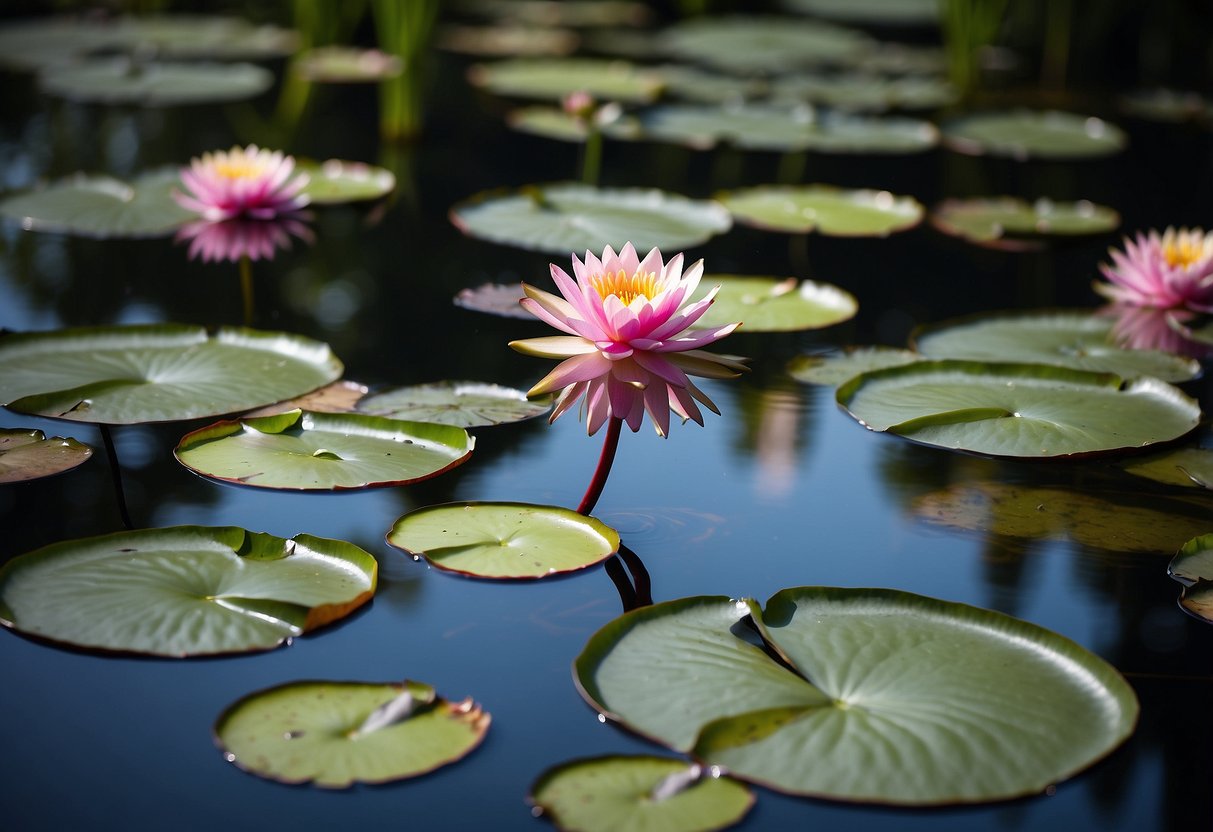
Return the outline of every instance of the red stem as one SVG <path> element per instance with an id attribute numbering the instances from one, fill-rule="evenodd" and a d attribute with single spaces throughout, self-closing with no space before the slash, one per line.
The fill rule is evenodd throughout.
<path id="1" fill-rule="evenodd" d="M 580 514 L 588 516 L 595 506 L 601 494 L 613 463 L 622 427 L 622 419 L 613 416 L 609 418 L 607 431 L 599 461 L 592 480 L 577 510 Z"/>

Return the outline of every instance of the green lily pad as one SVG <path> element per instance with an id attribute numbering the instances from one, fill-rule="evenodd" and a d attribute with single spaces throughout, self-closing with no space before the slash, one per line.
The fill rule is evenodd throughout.
<path id="1" fill-rule="evenodd" d="M 521 283 L 501 284 L 488 283 L 478 287 L 462 289 L 452 300 L 455 305 L 470 310 L 505 317 L 528 320 L 536 320 L 533 315 L 520 306 L 519 302 L 525 295 Z"/>
<path id="2" fill-rule="evenodd" d="M 1179 601 L 1181 607 L 1193 616 L 1209 623 L 1213 623 L 1213 534 L 1204 534 L 1187 542 L 1174 557 L 1168 567 L 1168 575 L 1185 585 Z"/>
<path id="3" fill-rule="evenodd" d="M 638 250 L 646 251 L 654 247 L 678 251 L 695 246 L 730 228 L 732 221 L 727 210 L 715 202 L 692 199 L 654 189 L 606 189 L 568 183 L 526 186 L 516 192 L 485 192 L 451 208 L 451 220 L 464 234 L 512 246 L 566 256 L 571 252 L 603 249 L 607 244 L 618 248 L 630 240 Z"/>
<path id="4" fill-rule="evenodd" d="M 681 64 L 663 64 L 652 69 L 660 78 L 663 85 L 663 95 L 695 102 L 722 104 L 755 98 L 766 94 L 768 85 L 763 80 L 751 77 L 746 78 L 727 75 Z"/>
<path id="5" fill-rule="evenodd" d="M 977 155 L 989 154 L 1023 160 L 1030 158 L 1059 159 L 1078 159 L 1105 156 L 1120 152 L 1127 144 L 1127 135 L 1114 125 L 1094 117 L 1056 111 L 1013 110 L 1004 112 L 990 112 L 960 117 L 945 124 L 943 128 L 945 144 L 959 152 Z"/>
<path id="6" fill-rule="evenodd" d="M 600 100 L 639 103 L 651 102 L 660 94 L 662 87 L 660 76 L 623 61 L 582 58 L 560 59 L 516 59 L 472 66 L 467 76 L 473 85 L 499 95 L 559 101 L 571 93 L 583 91 Z"/>
<path id="7" fill-rule="evenodd" d="M 377 564 L 371 555 L 348 543 L 300 534 L 288 540 L 239 528 L 185 526 L 134 531 L 57 543 L 12 559 L 0 571 L 0 623 L 24 634 L 81 648 L 172 657 L 211 655 L 271 649 L 299 635 L 345 616 L 372 598 L 377 582 Z"/>
<path id="8" fill-rule="evenodd" d="M 922 205 L 911 197 L 894 195 L 886 191 L 864 190 L 846 190 L 824 185 L 784 186 L 767 185 L 721 193 L 716 196 L 740 223 L 767 230 L 789 233 L 806 233 L 813 231 L 830 236 L 884 236 L 912 228 L 921 221 L 924 211 Z"/>
<path id="9" fill-rule="evenodd" d="M 1201 447 L 1190 447 L 1170 450 L 1122 464 L 1124 470 L 1131 474 L 1165 484 L 1170 485 L 1208 489 L 1213 489 L 1213 448 Z"/>
<path id="10" fill-rule="evenodd" d="M 1131 734 L 1139 711 L 1132 689 L 1110 665 L 1073 642 L 1037 626 L 990 611 L 891 590 L 800 587 L 780 591 L 761 610 L 756 602 L 716 597 L 686 598 L 637 610 L 612 621 L 592 637 L 574 665 L 575 681 L 594 708 L 637 732 L 745 779 L 793 794 L 897 805 L 934 805 L 991 801 L 1038 793 L 1103 758 Z M 748 640 L 743 622 L 750 616 L 769 653 Z"/>
<path id="11" fill-rule="evenodd" d="M 558 3 L 547 0 L 458 0 L 457 6 L 463 11 L 490 18 L 537 26 L 593 27 L 622 25 L 641 26 L 651 21 L 653 12 L 645 3 L 628 0 L 562 0 Z"/>
<path id="12" fill-rule="evenodd" d="M 496 425 L 520 421 L 545 414 L 550 410 L 552 396 L 528 399 L 525 392 L 495 384 L 467 381 L 444 381 L 435 383 L 399 387 L 368 396 L 358 404 L 358 411 L 382 417 L 457 426 L 461 428 Z"/>
<path id="13" fill-rule="evenodd" d="M 881 112 L 887 110 L 924 110 L 941 108 L 955 103 L 959 93 L 946 79 L 931 75 L 890 77 L 866 71 L 838 74 L 803 74 L 780 76 L 772 81 L 772 96 L 779 101 L 792 101 L 826 106 L 854 112 Z"/>
<path id="14" fill-rule="evenodd" d="M 660 39 L 661 54 L 668 54 L 682 60 L 706 64 L 738 74 L 787 72 L 789 68 L 852 62 L 873 51 L 874 43 L 862 32 L 827 23 L 780 17 L 717 16 L 685 19 L 665 30 Z"/>
<path id="15" fill-rule="evenodd" d="M 788 372 L 793 378 L 803 383 L 835 387 L 862 373 L 888 367 L 902 366 L 922 359 L 922 355 L 910 350 L 879 346 L 847 347 L 843 351 L 830 354 L 808 355 L 797 356 L 788 363 Z"/>
<path id="16" fill-rule="evenodd" d="M 1196 360 L 1154 350 L 1125 349 L 1116 344 L 1113 334 L 1115 320 L 1086 311 L 1056 310 L 978 316 L 943 322 L 919 329 L 912 336 L 911 345 L 927 358 L 1038 363 L 1096 372 L 1106 372 L 1128 377 L 1150 375 L 1169 382 L 1186 381 L 1198 377 L 1202 369 Z"/>
<path id="17" fill-rule="evenodd" d="M 439 48 L 454 52 L 489 57 L 548 57 L 569 55 L 577 49 L 580 39 L 576 33 L 560 29 L 531 27 L 506 23 L 502 25 L 482 26 L 446 25 L 439 28 L 435 42 Z"/>
<path id="18" fill-rule="evenodd" d="M 741 321 L 745 332 L 796 331 L 828 327 L 854 317 L 858 310 L 858 303 L 853 295 L 831 284 L 778 278 L 711 274 L 703 278 L 693 300 L 702 299 L 714 285 L 720 287 L 713 304 L 694 326 L 701 327 L 715 327 Z"/>
<path id="19" fill-rule="evenodd" d="M 184 466 L 206 477 L 256 487 L 285 490 L 339 490 L 402 485 L 434 477 L 466 461 L 475 443 L 464 430 L 453 426 L 400 421 L 359 414 L 334 414 L 293 410 L 281 414 L 220 422 L 185 435 L 173 454 Z"/>
<path id="20" fill-rule="evenodd" d="M 252 64 L 198 63 L 139 63 L 125 57 L 93 59 L 46 69 L 39 76 L 40 87 L 44 92 L 76 101 L 106 104 L 122 104 L 156 107 L 242 100 L 258 96 L 273 84 L 274 76 L 269 70 Z"/>
<path id="21" fill-rule="evenodd" d="M 439 698 L 431 685 L 406 680 L 401 683 L 303 681 L 281 685 L 244 697 L 224 710 L 213 730 L 216 744 L 225 752 L 225 758 L 243 770 L 267 779 L 290 784 L 311 783 L 323 788 L 346 788 L 356 783 L 384 783 L 422 775 L 463 758 L 481 743 L 490 725 L 491 717 L 470 699 L 455 703 Z"/>
<path id="22" fill-rule="evenodd" d="M 1213 103 L 1197 92 L 1175 90 L 1167 88 L 1156 88 L 1147 90 L 1138 90 L 1119 96 L 1118 101 L 1121 109 L 1128 114 L 1148 120 L 1169 123 L 1179 123 L 1198 120 L 1213 113 Z"/>
<path id="23" fill-rule="evenodd" d="M 335 45 L 329 45 L 310 49 L 295 56 L 291 66 L 292 71 L 305 80 L 315 83 L 373 83 L 399 76 L 403 71 L 403 63 L 399 56 L 389 54 L 379 50 Z"/>
<path id="24" fill-rule="evenodd" d="M 312 204 L 336 204 L 377 199 L 388 194 L 395 188 L 396 182 L 394 174 L 388 170 L 358 162 L 331 159 L 323 162 L 302 161 L 297 164 L 296 171 L 308 174 L 309 180 L 302 193 L 306 194 Z"/>
<path id="25" fill-rule="evenodd" d="M 137 238 L 167 236 L 198 215 L 179 206 L 171 197 L 172 188 L 180 186 L 180 172 L 176 169 L 163 169 L 142 174 L 129 183 L 106 176 L 89 176 L 78 174 L 41 189 L 19 194 L 0 200 L 0 215 L 19 221 L 26 230 L 57 232 L 100 238 Z"/>
<path id="26" fill-rule="evenodd" d="M 946 200 L 935 207 L 930 214 L 930 222 L 943 233 L 959 237 L 980 245 L 1009 250 L 1026 250 L 1042 248 L 1051 238 L 1069 238 L 1103 234 L 1114 231 L 1120 224 L 1120 214 L 1113 209 L 1087 201 L 1057 203 L 1043 198 L 1032 202 L 1015 197 L 1014 196 Z"/>
<path id="27" fill-rule="evenodd" d="M 197 326 L 167 324 L 106 327 L 88 327 L 36 333 L 0 334 L 0 403 L 22 413 L 91 423 L 124 424 L 186 420 L 242 411 L 295 396 L 329 383 L 341 375 L 342 366 L 324 343 L 294 335 L 237 328 L 221 328 L 213 332 Z"/>
<path id="28" fill-rule="evenodd" d="M 940 8 L 938 0 L 782 0 L 782 5 L 789 10 L 829 19 L 858 24 L 875 24 L 885 26 L 921 26 L 938 25 L 940 21 Z"/>
<path id="29" fill-rule="evenodd" d="M 524 504 L 523 503 L 454 503 L 420 508 L 400 517 L 386 537 L 388 543 L 416 556 L 423 556 L 435 568 L 475 577 L 498 579 L 535 579 L 582 569 L 600 562 L 615 553 L 620 545 L 618 533 L 597 520 L 560 507 Z"/>
<path id="30" fill-rule="evenodd" d="M 563 141 L 580 143 L 586 141 L 589 131 L 584 121 L 558 108 L 535 106 L 511 111 L 507 117 L 507 122 L 511 128 L 523 132 Z M 603 134 L 615 139 L 634 139 L 640 136 L 640 125 L 633 116 L 623 116 L 600 129 Z"/>
<path id="31" fill-rule="evenodd" d="M 1138 448 L 1178 438 L 1196 428 L 1200 420 L 1200 405 L 1177 388 L 1149 376 L 1126 381 L 1114 374 L 1094 373 L 1036 364 L 1006 364 L 945 360 L 920 362 L 861 374 L 838 388 L 836 401 L 864 426 L 875 431 L 886 431 L 929 445 L 993 456 L 1025 458 L 1063 457 Z"/>
<path id="32" fill-rule="evenodd" d="M 717 769 L 707 769 L 675 759 L 650 756 L 609 756 L 567 762 L 545 771 L 532 787 L 529 802 L 559 829 L 581 832 L 613 832 L 617 830 L 653 830 L 657 832 L 708 832 L 728 827 L 740 821 L 753 805 L 754 795 L 745 785 L 719 774 Z"/>
<path id="33" fill-rule="evenodd" d="M 41 430 L 27 429 L 0 429 L 0 484 L 33 480 L 68 471 L 82 464 L 90 458 L 93 452 L 92 448 L 71 438 L 55 437 L 47 438 Z"/>

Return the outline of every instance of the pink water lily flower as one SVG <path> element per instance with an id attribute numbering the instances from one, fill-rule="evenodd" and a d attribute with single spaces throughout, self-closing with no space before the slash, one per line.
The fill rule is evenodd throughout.
<path id="1" fill-rule="evenodd" d="M 1137 234 L 1135 242 L 1126 238 L 1123 253 L 1114 249 L 1108 251 L 1114 263 L 1101 265 L 1101 270 L 1109 283 L 1095 283 L 1095 291 L 1117 303 L 1162 308 L 1182 307 L 1203 312 L 1213 312 L 1213 232 L 1207 233 L 1200 229 L 1175 229 L 1169 226 L 1161 236 L 1156 230 Z"/>
<path id="2" fill-rule="evenodd" d="M 561 297 L 524 284 L 525 297 L 519 302 L 529 312 L 567 335 L 513 341 L 509 346 L 526 354 L 565 360 L 528 392 L 531 396 L 561 390 L 551 416 L 552 422 L 580 400 L 591 436 L 612 416 L 624 421 L 637 432 L 647 411 L 659 435 L 668 434 L 670 412 L 703 425 L 699 403 L 719 414 L 711 400 L 691 382 L 689 376 L 730 379 L 746 369 L 739 359 L 709 353 L 699 349 L 730 334 L 739 324 L 689 331 L 712 304 L 716 288 L 700 301 L 688 303 L 704 273 L 702 260 L 683 271 L 683 254 L 677 254 L 666 264 L 656 247 L 641 261 L 630 242 L 617 254 L 608 245 L 600 259 L 587 251 L 584 262 L 572 256 L 575 280 L 553 263 L 550 271 Z"/>
<path id="3" fill-rule="evenodd" d="M 230 151 L 210 152 L 192 160 L 190 167 L 182 170 L 181 179 L 187 192 L 174 191 L 172 195 L 175 201 L 185 209 L 198 213 L 205 220 L 216 221 L 242 217 L 253 219 L 269 219 L 298 211 L 308 203 L 308 197 L 300 192 L 308 183 L 308 175 L 300 173 L 292 177 L 295 166 L 294 158 L 279 151 L 270 151 L 250 145 L 246 148 L 233 147 Z"/>

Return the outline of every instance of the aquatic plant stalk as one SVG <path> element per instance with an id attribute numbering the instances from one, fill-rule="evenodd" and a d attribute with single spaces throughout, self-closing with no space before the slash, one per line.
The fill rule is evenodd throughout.
<path id="1" fill-rule="evenodd" d="M 413 138 L 419 134 L 422 126 L 423 102 L 421 68 L 437 14 L 439 3 L 435 0 L 372 0 L 372 10 L 379 47 L 382 51 L 400 57 L 404 71 L 397 77 L 382 81 L 379 86 L 380 112 L 380 133 L 385 139 L 398 140 Z"/>
<path id="2" fill-rule="evenodd" d="M 600 173 L 603 141 L 601 129 L 591 121 L 583 148 L 582 183 L 589 185 L 597 185 Z"/>
<path id="3" fill-rule="evenodd" d="M 951 81 L 966 97 L 974 93 L 980 79 L 978 60 L 981 48 L 994 42 L 1002 25 L 1009 0 L 942 0 L 942 25 Z"/>
<path id="4" fill-rule="evenodd" d="M 616 452 L 623 422 L 622 418 L 612 416 L 608 421 L 607 430 L 598 464 L 590 484 L 577 509 L 578 513 L 588 516 L 595 506 L 602 492 L 611 469 Z"/>
<path id="5" fill-rule="evenodd" d="M 112 434 L 108 425 L 102 424 L 99 427 L 106 453 L 121 519 L 126 530 L 133 530 L 134 527 L 130 517 L 123 485 L 120 466 Z"/>

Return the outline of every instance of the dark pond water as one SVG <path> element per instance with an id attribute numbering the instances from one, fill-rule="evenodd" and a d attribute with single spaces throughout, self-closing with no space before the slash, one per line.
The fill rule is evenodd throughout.
<path id="1" fill-rule="evenodd" d="M 575 505 L 592 473 L 600 446 L 573 417 L 478 430 L 474 458 L 455 472 L 418 486 L 338 496 L 264 494 L 205 482 L 176 465 L 169 449 L 192 424 L 116 430 L 129 504 L 136 526 L 235 525 L 288 537 L 301 532 L 353 541 L 381 560 L 381 584 L 373 604 L 346 622 L 269 653 L 221 660 L 169 661 L 108 658 L 70 652 L 0 632 L 0 826 L 9 830 L 403 827 L 442 830 L 538 829 L 523 800 L 530 784 L 547 766 L 575 757 L 660 751 L 598 720 L 573 688 L 569 666 L 590 635 L 622 610 L 618 592 L 602 567 L 553 582 L 501 584 L 455 579 L 414 562 L 382 541 L 394 518 L 414 507 L 451 500 L 491 499 Z M 1213 520 L 1209 498 L 1132 479 L 1103 462 L 1015 465 L 956 455 L 868 433 L 835 406 L 831 391 L 795 384 L 783 370 L 790 357 L 838 343 L 902 343 L 914 325 L 986 310 L 1097 304 L 1089 286 L 1111 237 L 1035 255 L 978 250 L 922 227 L 886 240 L 810 238 L 802 251 L 782 236 L 738 228 L 690 253 L 718 272 L 811 276 L 850 289 L 862 306 L 855 321 L 818 334 L 733 336 L 727 350 L 751 356 L 754 372 L 740 381 L 705 386 L 724 414 L 657 439 L 648 428 L 626 435 L 598 511 L 646 565 L 657 601 L 699 594 L 767 597 L 783 587 L 807 584 L 890 587 L 1001 610 L 1063 633 L 1111 662 L 1126 675 L 1143 703 L 1139 730 L 1114 756 L 1045 796 L 982 808 L 905 812 L 788 798 L 764 790 L 741 829 L 1209 829 L 1213 824 L 1212 630 L 1179 611 L 1165 564 L 1192 524 L 1162 516 L 1147 531 L 1161 542 L 1154 552 L 1125 553 L 1094 546 L 1082 528 L 1041 539 L 989 533 L 990 516 L 966 530 L 928 524 L 915 512 L 929 494 L 980 483 L 1049 488 L 1093 501 L 1089 523 L 1100 525 L 1125 505 L 1183 497 L 1186 516 Z M 258 324 L 329 341 L 353 379 L 379 386 L 464 377 L 526 387 L 547 370 L 541 361 L 513 354 L 506 341 L 543 334 L 541 324 L 479 316 L 449 303 L 458 289 L 488 281 L 543 280 L 550 257 L 463 238 L 445 219 L 450 204 L 481 189 L 574 177 L 576 148 L 505 131 L 502 102 L 469 91 L 460 59 L 439 55 L 433 77 L 435 106 L 424 142 L 406 149 L 379 148 L 371 89 L 325 90 L 286 147 L 296 154 L 389 163 L 403 179 L 403 193 L 386 211 L 336 207 L 317 212 L 316 240 L 255 266 Z M 337 792 L 274 785 L 237 771 L 212 745 L 209 728 L 223 707 L 251 691 L 297 679 L 399 680 L 432 682 L 447 697 L 474 696 L 493 716 L 485 744 L 463 762 L 416 781 Z M 1211 222 L 1210 134 L 1125 120 L 1134 144 L 1123 157 L 1068 165 L 965 159 L 941 150 L 907 159 L 808 157 L 805 180 L 910 193 L 928 204 L 945 196 L 1005 193 L 1093 199 L 1121 210 L 1126 230 Z M 146 321 L 238 324 L 242 313 L 236 267 L 194 263 L 172 241 L 104 242 L 28 233 L 8 223 L 0 231 L 0 325 L 11 330 Z M 37 97 L 30 76 L 5 75 L 0 90 L 0 183 L 11 189 L 81 169 L 124 174 L 255 139 L 273 96 L 253 104 L 149 112 L 70 105 Z M 54 541 L 117 530 L 121 526 L 103 456 L 67 476 L 0 489 L 0 561 Z M 604 183 L 656 186 L 695 196 L 776 179 L 778 156 L 608 144 Z M 0 427 L 37 427 L 101 446 L 95 429 L 2 412 Z"/>

